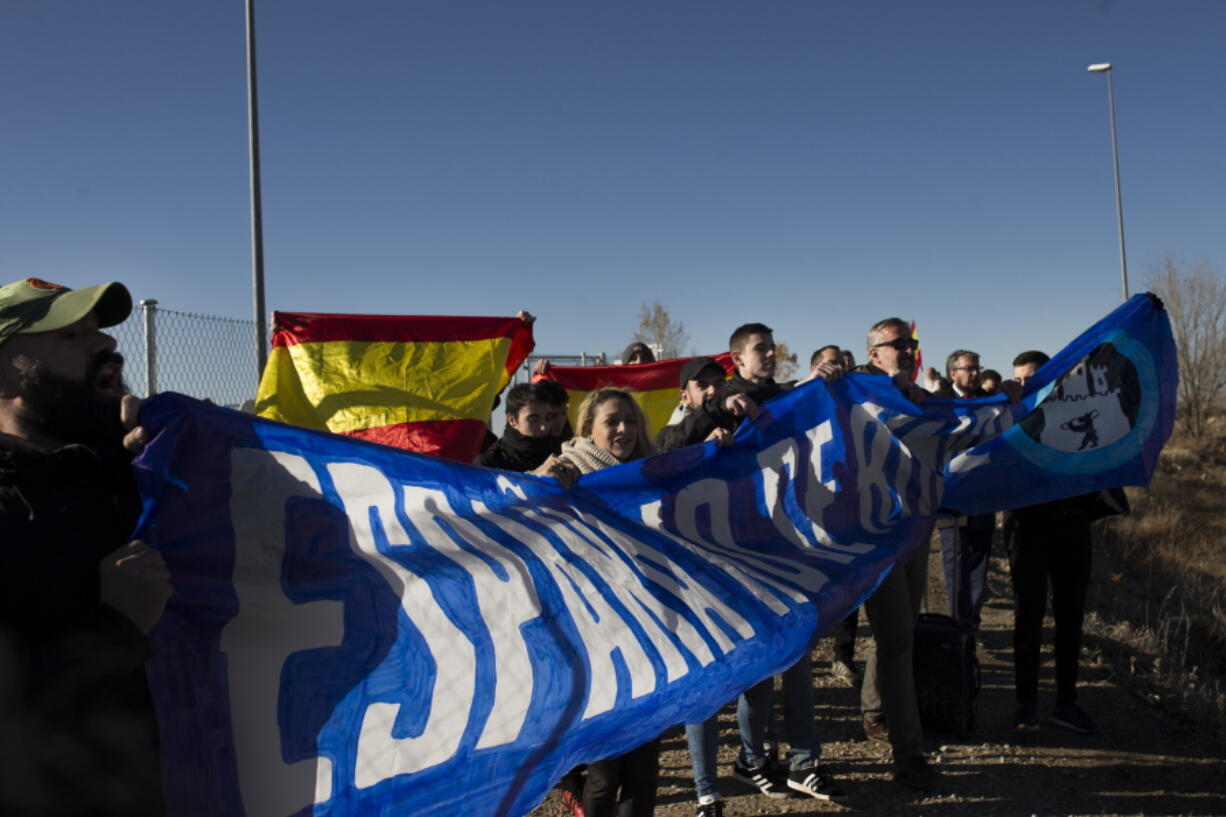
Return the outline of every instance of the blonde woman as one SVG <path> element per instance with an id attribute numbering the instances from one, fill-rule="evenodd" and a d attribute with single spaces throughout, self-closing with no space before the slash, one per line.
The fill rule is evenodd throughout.
<path id="1" fill-rule="evenodd" d="M 580 405 L 576 421 L 578 428 L 577 436 L 563 444 L 560 455 L 550 457 L 531 474 L 554 477 L 568 490 L 579 475 L 651 455 L 656 452 L 648 436 L 647 420 L 642 410 L 626 390 L 614 388 L 602 388 L 589 394 Z"/>
<path id="2" fill-rule="evenodd" d="M 531 473 L 541 476 L 552 476 L 567 490 L 580 475 L 654 454 L 648 435 L 647 421 L 642 410 L 626 390 L 606 388 L 590 393 L 580 406 L 577 418 L 578 436 L 564 443 L 560 455 L 552 457 Z M 581 799 L 586 817 L 650 817 L 654 812 L 659 771 L 659 738 L 622 755 L 589 764 Z"/>

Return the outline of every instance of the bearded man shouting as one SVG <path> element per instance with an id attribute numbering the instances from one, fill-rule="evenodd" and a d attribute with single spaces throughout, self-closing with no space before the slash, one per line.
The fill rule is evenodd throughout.
<path id="1" fill-rule="evenodd" d="M 111 283 L 75 290 L 31 278 L 0 287 L 0 606 L 0 813 L 31 815 L 154 815 L 163 813 L 155 722 L 143 665 L 150 652 L 146 636 L 159 619 L 171 589 L 161 554 L 130 538 L 141 510 L 130 466 L 132 452 L 143 448 L 144 431 L 135 425 L 140 402 L 126 392 L 115 340 L 99 330 L 122 322 L 131 313 L 132 299 L 123 284 Z"/>

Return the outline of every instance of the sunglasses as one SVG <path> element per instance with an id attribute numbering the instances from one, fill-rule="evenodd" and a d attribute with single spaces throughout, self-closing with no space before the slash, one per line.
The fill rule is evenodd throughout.
<path id="1" fill-rule="evenodd" d="M 890 347 L 900 352 L 904 351 L 913 350 L 918 347 L 918 341 L 912 338 L 898 338 L 890 341 L 874 344 L 872 348 Z"/>

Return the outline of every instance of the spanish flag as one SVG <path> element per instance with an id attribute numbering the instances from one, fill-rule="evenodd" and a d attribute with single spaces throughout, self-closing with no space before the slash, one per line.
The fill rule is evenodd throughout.
<path id="1" fill-rule="evenodd" d="M 534 346 L 531 324 L 516 318 L 359 315 L 274 312 L 272 350 L 257 393 L 256 413 L 262 417 L 466 462 L 478 455 L 495 398 Z"/>
<path id="2" fill-rule="evenodd" d="M 652 438 L 665 425 L 679 402 L 680 378 L 681 370 L 690 358 L 679 358 L 642 364 L 586 367 L 548 366 L 543 374 L 535 376 L 534 380 L 549 379 L 557 381 L 569 394 L 568 413 L 572 428 L 578 431 L 577 413 L 580 404 L 588 393 L 606 387 L 627 389 L 643 410 L 649 423 L 649 434 Z M 725 352 L 712 357 L 730 373 L 734 370 L 729 352 Z"/>

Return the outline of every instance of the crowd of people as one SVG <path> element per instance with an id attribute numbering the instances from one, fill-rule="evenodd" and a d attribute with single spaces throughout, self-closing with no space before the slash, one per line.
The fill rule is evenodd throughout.
<path id="1" fill-rule="evenodd" d="M 913 383 L 916 343 L 907 322 L 890 317 L 874 324 L 867 334 L 866 363 L 857 367 L 853 351 L 834 345 L 821 346 L 811 356 L 808 376 L 796 381 L 776 382 L 777 349 L 771 328 L 759 322 L 734 329 L 728 349 L 735 370 L 729 375 L 714 358 L 694 357 L 680 369 L 678 405 L 665 426 L 648 442 L 646 420 L 628 392 L 609 387 L 589 394 L 580 408 L 577 436 L 566 427 L 567 393 L 547 378 L 514 386 L 507 395 L 505 435 L 477 459 L 477 463 L 552 477 L 565 487 L 590 470 L 689 445 L 730 443 L 743 420 L 756 418 L 761 405 L 806 381 L 835 379 L 850 371 L 888 376 L 907 398 L 918 404 L 930 396 L 968 400 L 1003 393 L 1014 401 L 1049 356 L 1031 349 L 1016 356 L 1012 380 L 981 367 L 978 353 L 961 348 L 948 355 L 943 376 L 931 368 Z M 1016 601 L 1015 628 L 1016 730 L 1027 734 L 1038 730 L 1039 637 L 1050 584 L 1056 624 L 1057 698 L 1049 722 L 1084 734 L 1095 731 L 1095 723 L 1076 702 L 1077 668 L 1090 561 L 1090 523 L 1101 514 L 1098 497 L 1092 494 L 1005 513 L 1003 527 Z M 891 747 L 894 779 L 913 790 L 930 791 L 943 787 L 944 777 L 926 760 L 912 664 L 914 629 L 927 585 L 929 548 L 921 546 L 900 570 L 892 571 L 863 606 L 873 639 L 862 673 L 854 660 L 859 609 L 834 628 L 833 676 L 860 688 L 862 725 L 866 738 Z M 783 760 L 777 756 L 775 733 L 775 678 L 767 678 L 737 697 L 736 713 L 740 744 L 731 777 L 770 798 L 798 796 L 845 803 L 849 796 L 822 759 L 810 659 L 807 654 L 780 676 L 778 705 L 789 749 Z M 575 817 L 644 817 L 654 812 L 660 741 L 654 740 L 630 753 L 570 771 L 559 784 L 562 803 Z M 977 631 L 987 591 L 988 561 L 997 527 L 997 514 L 962 516 L 949 513 L 937 520 L 950 616 Z M 699 817 L 716 817 L 724 812 L 716 768 L 717 722 L 715 717 L 685 726 Z M 650 348 L 638 342 L 626 348 L 621 361 L 630 364 L 654 362 Z"/>
<path id="2" fill-rule="evenodd" d="M 0 812 L 27 814 L 154 815 L 163 813 L 156 730 L 143 664 L 149 653 L 146 637 L 161 615 L 171 589 L 165 563 L 156 551 L 130 537 L 141 508 L 129 463 L 147 441 L 138 421 L 139 402 L 125 392 L 115 340 L 100 330 L 126 320 L 133 303 L 124 285 L 114 282 L 75 291 L 33 278 L 0 287 L 0 519 L 7 563 L 1 600 L 0 654 L 7 669 L 1 688 Z M 856 367 L 852 351 L 832 345 L 818 348 L 802 381 L 776 382 L 776 346 L 771 328 L 761 323 L 742 324 L 730 336 L 731 376 L 713 358 L 692 358 L 680 370 L 677 410 L 653 439 L 640 406 L 625 390 L 606 388 L 588 393 L 569 427 L 566 390 L 547 380 L 513 386 L 506 394 L 506 429 L 476 459 L 480 465 L 552 478 L 567 489 L 583 474 L 685 446 L 730 443 L 742 421 L 755 419 L 762 405 L 809 379 L 833 380 L 851 371 L 889 376 L 907 398 L 921 403 L 930 393 L 912 382 L 915 344 L 907 323 L 891 317 L 868 329 L 865 364 Z M 1081 497 L 1007 513 L 1004 528 L 1017 604 L 1015 633 L 1017 730 L 1038 730 L 1039 637 L 1050 584 L 1056 624 L 1057 701 L 1049 722 L 1083 732 L 1094 731 L 1094 721 L 1076 704 L 1077 664 L 1090 558 L 1089 524 L 1095 517 L 1094 497 Z M 894 779 L 919 791 L 942 787 L 942 775 L 926 760 L 912 667 L 913 630 L 926 582 L 928 549 L 922 546 L 901 570 L 892 571 L 863 606 L 873 639 L 862 674 L 854 663 L 856 612 L 838 628 L 835 673 L 860 687 L 865 736 L 892 747 Z M 782 675 L 780 709 L 789 752 L 777 760 L 773 678 L 747 689 L 736 702 L 740 744 L 731 777 L 771 798 L 802 796 L 843 802 L 848 795 L 822 760 L 810 661 L 807 654 Z M 654 812 L 660 741 L 653 742 L 573 771 L 562 782 L 564 804 L 576 815 L 634 817 Z M 951 615 L 976 627 L 983 604 L 994 517 L 950 517 L 939 524 Z M 976 353 L 958 349 L 947 361 L 945 377 L 932 377 L 934 393 L 963 399 L 984 396 L 989 382 L 1012 397 L 1048 358 L 1031 350 L 1016 357 L 1012 382 L 981 370 Z M 685 725 L 700 816 L 723 813 L 716 764 L 716 721 Z M 630 364 L 649 361 L 651 350 L 640 343 L 622 357 Z"/>

